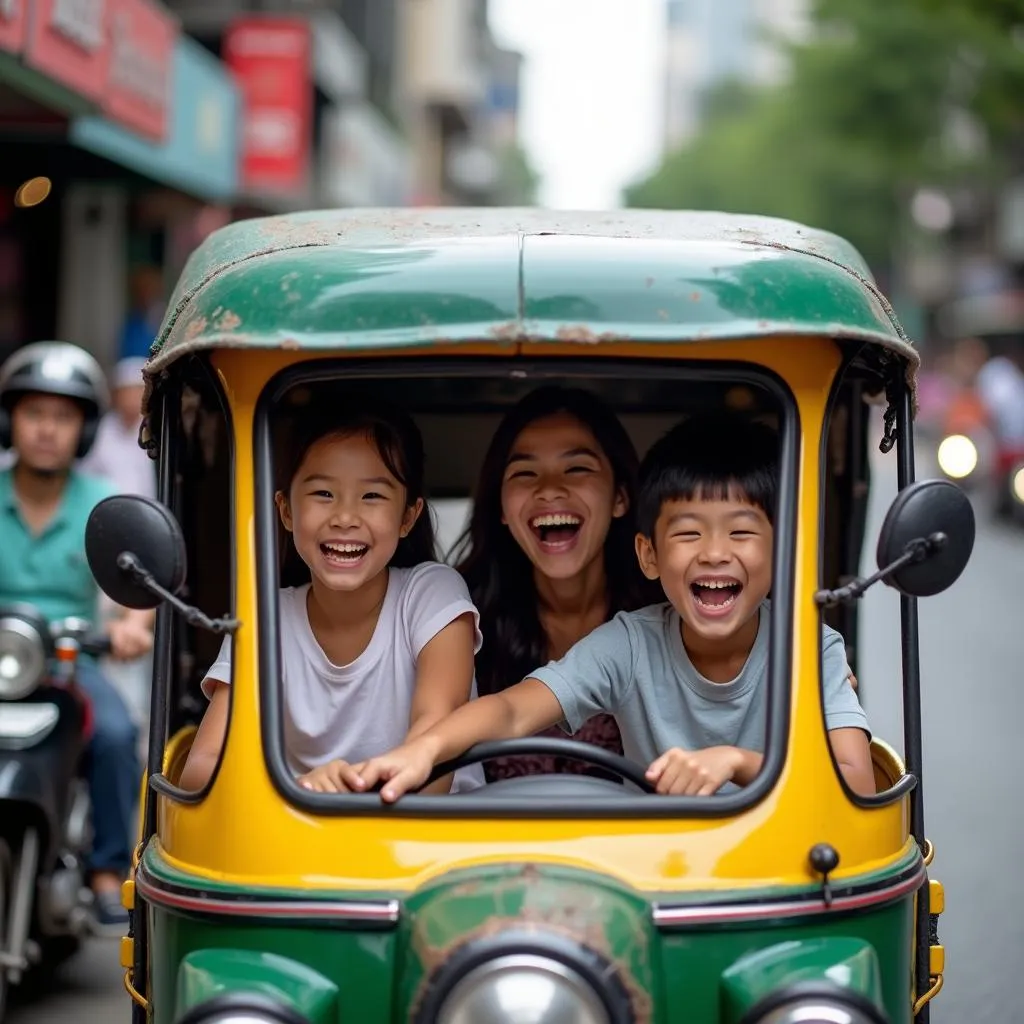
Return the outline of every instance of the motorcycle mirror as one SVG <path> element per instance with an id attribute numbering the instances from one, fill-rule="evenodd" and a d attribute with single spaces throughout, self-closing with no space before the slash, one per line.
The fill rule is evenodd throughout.
<path id="1" fill-rule="evenodd" d="M 122 606 L 135 609 L 156 608 L 163 600 L 156 587 L 174 595 L 182 588 L 186 577 L 186 548 L 180 527 L 171 511 L 160 502 L 138 495 L 119 495 L 102 500 L 93 510 L 86 525 L 85 546 L 88 563 L 98 585 L 111 600 Z M 145 585 L 143 574 L 157 587 Z"/>
<path id="2" fill-rule="evenodd" d="M 918 597 L 932 596 L 949 588 L 961 575 L 969 560 L 975 540 L 975 517 L 970 500 L 960 487 L 950 481 L 934 479 L 915 482 L 899 492 L 887 512 L 880 531 L 876 555 L 877 564 L 880 570 L 900 559 L 909 546 L 922 539 L 944 534 L 942 543 L 931 547 L 927 556 L 903 565 L 887 574 L 886 582 L 907 596 Z"/>

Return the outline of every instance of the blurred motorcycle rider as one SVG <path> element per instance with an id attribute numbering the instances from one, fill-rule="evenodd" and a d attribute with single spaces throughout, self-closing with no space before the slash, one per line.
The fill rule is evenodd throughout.
<path id="1" fill-rule="evenodd" d="M 0 445 L 13 449 L 14 465 L 0 472 L 0 603 L 28 601 L 50 620 L 76 616 L 96 622 L 99 591 L 88 566 L 84 546 L 85 525 L 95 504 L 115 491 L 109 483 L 74 469 L 75 460 L 87 454 L 108 401 L 104 374 L 93 358 L 77 346 L 58 342 L 39 342 L 16 351 L 0 368 Z M 79 658 L 78 681 L 92 703 L 94 727 L 89 749 L 89 781 L 93 818 L 93 847 L 89 863 L 97 924 L 101 930 L 126 927 L 127 915 L 120 904 L 120 885 L 130 864 L 132 823 L 140 777 L 136 751 L 136 729 L 122 700 L 91 658 Z M 108 626 L 113 658 L 134 660 L 152 648 L 153 612 L 126 610 Z"/>

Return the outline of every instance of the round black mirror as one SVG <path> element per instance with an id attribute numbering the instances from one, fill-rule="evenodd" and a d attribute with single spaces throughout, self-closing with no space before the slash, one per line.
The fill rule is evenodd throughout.
<path id="1" fill-rule="evenodd" d="M 899 492 L 888 511 L 880 531 L 877 549 L 877 563 L 880 570 L 901 557 L 912 542 L 941 534 L 946 539 L 921 561 L 906 565 L 887 576 L 886 582 L 908 596 L 923 597 L 934 595 L 947 589 L 958 579 L 969 561 L 975 538 L 975 516 L 969 498 L 956 484 L 943 480 L 924 480 L 913 483 Z"/>
<path id="2" fill-rule="evenodd" d="M 160 604 L 161 598 L 142 585 L 130 571 L 119 564 L 119 556 L 128 552 L 142 565 L 156 583 L 172 594 L 177 594 L 186 579 L 186 549 L 180 527 L 172 513 L 160 502 L 137 495 L 119 495 L 102 500 L 93 510 L 86 525 L 85 548 L 89 566 L 101 590 L 117 604 L 134 609 L 153 608 Z"/>

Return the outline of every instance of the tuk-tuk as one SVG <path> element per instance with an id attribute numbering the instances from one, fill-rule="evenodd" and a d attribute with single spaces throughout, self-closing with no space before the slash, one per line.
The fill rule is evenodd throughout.
<path id="1" fill-rule="evenodd" d="M 917 355 L 858 252 L 837 236 L 776 219 L 705 213 L 422 210 L 316 212 L 244 221 L 217 231 L 192 254 L 148 360 L 144 444 L 159 464 L 160 502 L 123 495 L 98 505 L 87 532 L 87 557 L 101 587 L 123 606 L 158 607 L 148 767 L 140 839 L 124 898 L 133 923 L 120 951 L 135 1024 L 519 1022 L 749 1024 L 898 1024 L 926 1020 L 945 971 L 936 925 L 944 900 L 924 826 L 917 599 L 947 589 L 965 568 L 974 540 L 974 518 L 964 494 L 950 481 L 915 481 L 912 426 Z M 746 788 L 706 797 L 656 795 L 632 761 L 613 759 L 626 783 L 594 778 L 560 792 L 533 776 L 452 795 L 415 795 L 386 806 L 377 793 L 322 794 L 299 787 L 284 755 L 278 594 L 280 571 L 273 475 L 283 432 L 318 404 L 379 396 L 413 415 L 426 441 L 429 493 L 436 499 L 469 499 L 487 442 L 504 410 L 537 385 L 556 381 L 591 389 L 613 407 L 640 452 L 675 422 L 698 411 L 738 407 L 778 429 L 779 456 L 764 768 Z M 826 741 L 820 673 L 822 622 L 843 632 L 856 670 L 857 597 L 880 580 L 901 592 L 902 643 L 886 679 L 860 679 L 862 687 L 904 685 L 903 756 L 879 736 L 870 740 L 877 795 L 857 797 L 843 781 Z M 204 703 L 197 690 L 225 635 L 234 638 L 230 720 L 221 762 L 203 792 L 177 785 Z M 857 576 L 865 537 L 871 443 L 895 454 L 900 489 L 877 539 L 878 573 Z M 548 752 L 566 739 L 481 744 L 456 764 L 508 754 Z"/>

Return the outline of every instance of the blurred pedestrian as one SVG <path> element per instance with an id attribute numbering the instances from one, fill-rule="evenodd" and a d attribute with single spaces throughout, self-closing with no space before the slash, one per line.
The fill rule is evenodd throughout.
<path id="1" fill-rule="evenodd" d="M 156 498 L 156 464 L 139 445 L 144 387 L 142 371 L 146 359 L 131 356 L 117 363 L 111 376 L 111 408 L 101 419 L 94 444 L 80 464 L 80 469 L 87 474 L 105 479 L 120 494 L 133 494 Z M 138 659 L 119 662 L 106 658 L 102 665 L 105 674 L 123 699 L 139 732 L 139 752 L 144 764 L 148 742 L 149 703 L 152 671 L 152 654 L 148 652 Z M 106 619 L 116 614 L 116 606 L 101 594 L 100 605 L 101 615 Z"/>
<path id="2" fill-rule="evenodd" d="M 112 406 L 100 422 L 95 443 L 80 467 L 85 472 L 108 479 L 121 494 L 137 494 L 152 498 L 156 497 L 156 474 L 155 463 L 139 445 L 144 387 L 142 371 L 146 359 L 138 357 L 124 358 L 116 364 L 110 381 Z"/>
<path id="3" fill-rule="evenodd" d="M 121 332 L 119 358 L 147 358 L 160 326 L 165 307 L 163 276 L 159 268 L 149 265 L 142 265 L 133 270 L 129 283 L 130 307 Z"/>

